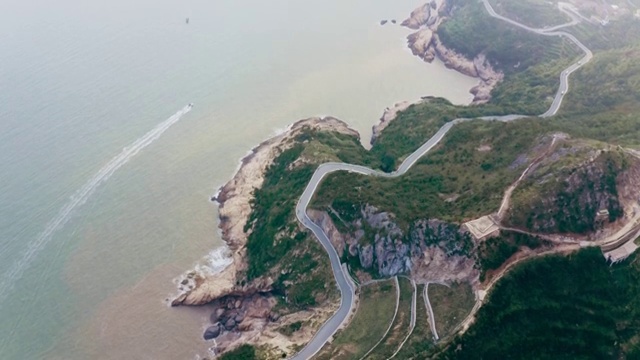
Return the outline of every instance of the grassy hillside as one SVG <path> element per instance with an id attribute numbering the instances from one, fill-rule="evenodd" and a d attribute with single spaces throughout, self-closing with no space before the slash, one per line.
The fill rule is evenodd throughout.
<path id="1" fill-rule="evenodd" d="M 623 109 L 638 108 L 640 101 L 640 54 L 640 46 L 636 46 L 602 52 L 597 54 L 591 62 L 575 75 L 571 90 L 567 95 L 567 103 L 562 112 L 571 113 L 589 112 L 594 113 L 615 109 Z"/>
<path id="2" fill-rule="evenodd" d="M 618 180 L 627 167 L 627 163 L 634 160 L 620 150 L 601 150 L 596 147 L 568 143 L 558 149 L 523 181 L 513 193 L 512 204 L 505 222 L 511 226 L 523 228 L 539 233 L 574 233 L 581 234 L 592 233 L 608 222 L 612 222 L 623 216 L 623 210 L 618 198 Z M 596 219 L 599 210 L 608 210 L 606 219 Z"/>
<path id="3" fill-rule="evenodd" d="M 331 174 L 321 185 L 313 202 L 313 207 L 323 209 L 330 205 L 338 209 L 346 209 L 342 214 L 348 217 L 354 217 L 366 203 L 385 211 L 392 212 L 404 228 L 416 219 L 437 218 L 448 221 L 461 221 L 496 211 L 499 207 L 504 189 L 517 178 L 527 163 L 515 161 L 528 152 L 544 129 L 535 120 L 525 120 L 511 123 L 476 121 L 461 124 L 452 129 L 439 146 L 422 159 L 402 177 L 394 179 L 385 179 L 346 173 Z"/>
<path id="4" fill-rule="evenodd" d="M 518 73 L 546 61 L 560 59 L 569 55 L 570 47 L 565 48 L 565 40 L 555 37 L 541 36 L 496 19 L 489 15 L 480 1 L 456 0 L 451 0 L 449 5 L 451 9 L 451 18 L 447 19 L 437 30 L 443 43 L 448 47 L 468 57 L 472 58 L 481 53 L 485 54 L 493 65 L 508 74 Z"/>
<path id="5" fill-rule="evenodd" d="M 416 324 L 414 329 L 407 341 L 395 357 L 398 359 L 424 359 L 434 350 L 433 338 L 428 321 L 428 316 L 425 305 L 424 290 L 425 285 L 418 285 L 418 292 L 416 310 Z"/>
<path id="6" fill-rule="evenodd" d="M 475 300 L 473 291 L 470 285 L 466 283 L 456 283 L 446 286 L 431 283 L 428 288 L 428 294 L 434 315 L 436 330 L 440 338 L 447 338 L 452 332 L 465 318 L 474 306 Z"/>
<path id="7" fill-rule="evenodd" d="M 400 288 L 400 295 L 398 307 L 398 312 L 390 330 L 388 334 L 384 337 L 382 341 L 367 358 L 367 360 L 383 360 L 387 359 L 396 352 L 405 338 L 409 335 L 411 315 L 411 308 L 413 293 L 413 287 L 410 281 L 404 277 L 398 277 Z"/>
<path id="8" fill-rule="evenodd" d="M 244 229 L 249 232 L 246 248 L 249 267 L 246 275 L 247 281 L 261 276 L 270 275 L 275 279 L 274 290 L 288 308 L 299 309 L 314 305 L 328 298 L 337 296 L 337 291 L 333 283 L 333 276 L 326 257 L 326 253 L 314 237 L 299 226 L 294 214 L 295 205 L 318 164 L 328 160 L 339 161 L 364 162 L 372 156 L 363 149 L 356 138 L 341 134 L 310 130 L 305 130 L 295 140 L 295 145 L 280 154 L 266 172 L 263 187 L 255 190 L 251 216 Z M 296 166 L 290 165 L 299 158 L 306 161 Z"/>
<path id="9" fill-rule="evenodd" d="M 396 288 L 392 279 L 362 287 L 357 312 L 349 327 L 337 334 L 334 341 L 324 347 L 317 357 L 318 360 L 349 359 L 358 359 L 375 346 L 378 341 L 382 339 L 393 319 L 396 303 Z"/>
<path id="10" fill-rule="evenodd" d="M 490 3 L 498 14 L 535 28 L 542 28 L 566 23 L 572 20 L 567 16 L 558 10 L 557 5 L 553 2 L 542 0 L 489 0 Z"/>
<path id="11" fill-rule="evenodd" d="M 479 54 L 485 54 L 494 67 L 505 73 L 505 79 L 492 92 L 491 104 L 510 108 L 516 113 L 536 115 L 544 112 L 550 104 L 559 84 L 559 72 L 582 54 L 574 44 L 563 38 L 537 35 L 490 17 L 480 1 L 450 0 L 451 17 L 438 27 L 438 33 L 444 45 L 472 59 Z"/>

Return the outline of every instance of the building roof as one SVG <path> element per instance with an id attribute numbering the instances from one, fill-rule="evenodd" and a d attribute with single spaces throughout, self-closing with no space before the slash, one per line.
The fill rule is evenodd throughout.
<path id="1" fill-rule="evenodd" d="M 476 240 L 480 240 L 494 233 L 499 230 L 499 228 L 493 219 L 489 216 L 484 216 L 477 219 L 468 222 L 464 224 L 466 227 L 472 234 Z"/>

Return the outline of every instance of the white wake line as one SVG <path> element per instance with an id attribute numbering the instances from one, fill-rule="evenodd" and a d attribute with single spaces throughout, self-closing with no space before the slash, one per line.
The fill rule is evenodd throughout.
<path id="1" fill-rule="evenodd" d="M 30 243 L 25 251 L 6 273 L 2 277 L 0 284 L 0 308 L 11 288 L 32 262 L 37 254 L 51 241 L 54 233 L 60 229 L 68 222 L 73 211 L 85 203 L 99 186 L 107 180 L 121 167 L 141 151 L 163 135 L 170 127 L 176 123 L 187 113 L 192 109 L 191 105 L 187 105 L 179 111 L 125 148 L 104 166 L 86 183 L 70 197 L 69 202 L 62 207 L 55 218 L 48 223 L 45 229 L 35 240 Z"/>

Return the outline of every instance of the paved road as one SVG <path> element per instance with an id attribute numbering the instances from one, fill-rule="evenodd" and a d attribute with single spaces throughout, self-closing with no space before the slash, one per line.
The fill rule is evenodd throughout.
<path id="1" fill-rule="evenodd" d="M 571 74 L 591 60 L 593 56 L 592 52 L 574 36 L 569 33 L 561 31 L 557 31 L 558 28 L 577 24 L 577 20 L 570 11 L 563 7 L 558 8 L 572 18 L 571 22 L 551 28 L 543 29 L 533 28 L 519 23 L 498 14 L 495 11 L 487 0 L 482 0 L 486 10 L 493 17 L 501 20 L 513 25 L 534 33 L 545 36 L 559 36 L 567 38 L 579 47 L 585 54 L 579 61 L 571 65 L 560 74 L 560 85 L 555 96 L 552 104 L 546 112 L 540 115 L 540 117 L 549 117 L 555 115 L 561 106 L 564 96 L 569 91 L 569 84 L 568 79 Z"/>
<path id="2" fill-rule="evenodd" d="M 355 286 L 346 271 L 341 265 L 340 258 L 327 236 L 319 226 L 314 223 L 306 214 L 306 210 L 319 185 L 326 176 L 336 171 L 344 171 L 366 175 L 390 178 L 402 176 L 421 158 L 443 139 L 450 129 L 456 124 L 473 119 L 460 118 L 451 121 L 443 126 L 428 140 L 420 147 L 406 158 L 396 171 L 390 173 L 386 173 L 358 165 L 331 162 L 320 165 L 316 170 L 301 197 L 296 207 L 296 216 L 301 224 L 313 232 L 328 253 L 331 265 L 341 296 L 341 303 L 339 308 L 336 312 L 318 331 L 305 348 L 304 348 L 291 359 L 300 360 L 309 359 L 319 352 L 322 348 L 343 324 L 352 310 L 355 298 Z M 483 0 L 485 7 L 490 15 L 513 25 L 544 36 L 564 36 L 573 42 L 585 52 L 585 56 L 577 62 L 571 65 L 560 74 L 560 86 L 549 109 L 539 117 L 548 117 L 556 114 L 568 89 L 568 77 L 592 58 L 592 52 L 572 35 L 564 32 L 546 29 L 535 29 L 521 24 L 497 14 L 487 0 Z M 494 120 L 507 122 L 531 116 L 514 114 L 502 116 L 486 116 L 479 119 L 490 121 Z"/>

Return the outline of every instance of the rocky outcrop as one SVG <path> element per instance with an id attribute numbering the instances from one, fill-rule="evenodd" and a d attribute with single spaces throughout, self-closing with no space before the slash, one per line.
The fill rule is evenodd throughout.
<path id="1" fill-rule="evenodd" d="M 504 75 L 493 68 L 484 54 L 480 54 L 472 60 L 446 47 L 440 40 L 437 34 L 437 28 L 445 18 L 441 14 L 446 15 L 448 11 L 446 1 L 438 5 L 434 0 L 414 10 L 409 18 L 401 24 L 417 31 L 407 36 L 408 46 L 414 55 L 419 57 L 430 64 L 436 57 L 442 61 L 446 67 L 453 69 L 468 76 L 479 78 L 479 84 L 469 91 L 474 95 L 473 104 L 480 104 L 488 102 L 491 97 L 491 92 L 496 85 L 503 80 Z"/>
<path id="2" fill-rule="evenodd" d="M 352 136 L 359 137 L 357 132 L 338 119 L 326 117 L 302 120 L 291 125 L 286 131 L 263 142 L 242 159 L 239 169 L 231 180 L 223 186 L 212 200 L 218 202 L 222 237 L 228 248 L 227 254 L 219 257 L 217 266 L 199 266 L 176 279 L 180 293 L 170 302 L 171 306 L 212 304 L 215 308 L 211 315 L 211 322 L 203 333 L 203 339 L 215 339 L 217 353 L 248 343 L 268 346 L 274 358 L 279 358 L 293 351 L 309 341 L 319 326 L 327 320 L 335 310 L 335 304 L 328 302 L 319 307 L 284 315 L 273 311 L 276 300 L 272 293 L 274 282 L 270 276 L 261 277 L 245 283 L 245 273 L 248 266 L 245 247 L 249 233 L 245 233 L 244 227 L 251 213 L 251 202 L 254 190 L 262 186 L 266 170 L 281 153 L 295 144 L 295 138 L 304 131 L 308 129 L 337 132 Z M 308 326 L 292 335 L 285 335 L 277 331 L 279 327 L 303 320 Z"/>
<path id="3" fill-rule="evenodd" d="M 426 24 L 431 16 L 431 12 L 433 8 L 431 2 L 423 5 L 417 8 L 411 12 L 410 17 L 403 21 L 401 25 L 415 30 Z"/>
<path id="4" fill-rule="evenodd" d="M 372 136 L 370 142 L 372 146 L 385 128 L 397 117 L 399 113 L 409 108 L 411 105 L 418 104 L 424 101 L 424 99 L 421 99 L 417 101 L 405 101 L 399 102 L 395 104 L 391 107 L 387 107 L 384 111 L 379 123 L 372 127 Z"/>
<path id="5" fill-rule="evenodd" d="M 445 47 L 442 43 L 436 33 L 432 42 L 436 53 L 439 59 L 443 62 L 446 67 L 451 68 L 466 75 L 473 77 L 478 77 L 478 72 L 475 65 L 473 61 L 468 59 L 464 56 L 456 52 Z"/>
<path id="6" fill-rule="evenodd" d="M 240 275 L 247 269 L 245 246 L 248 234 L 243 231 L 251 212 L 251 203 L 254 189 L 262 186 L 265 171 L 277 156 L 294 144 L 294 138 L 304 130 L 308 128 L 325 131 L 333 131 L 359 137 L 358 133 L 340 120 L 330 117 L 321 118 L 317 117 L 299 121 L 290 126 L 286 131 L 263 142 L 252 150 L 241 161 L 241 166 L 232 179 L 223 186 L 212 200 L 218 202 L 220 222 L 219 227 L 222 232 L 222 237 L 229 249 L 233 260 L 230 265 L 220 271 L 210 272 L 199 269 L 193 270 L 180 277 L 179 282 L 188 281 L 188 286 L 181 286 L 182 290 L 171 302 L 171 306 L 186 305 L 200 305 L 208 303 L 225 296 L 250 296 L 257 293 L 263 293 L 271 291 L 273 279 L 266 277 L 259 278 L 247 284 L 241 284 Z"/>
<path id="7" fill-rule="evenodd" d="M 431 63 L 435 59 L 436 55 L 435 47 L 432 44 L 434 36 L 434 32 L 430 28 L 425 28 L 411 34 L 407 36 L 408 45 L 413 54 L 421 58 L 426 62 Z"/>
<path id="8" fill-rule="evenodd" d="M 281 314 L 276 306 L 277 302 L 276 298 L 270 294 L 255 294 L 251 296 L 243 297 L 229 296 L 217 299 L 210 304 L 213 308 L 210 318 L 210 323 L 202 335 L 205 340 L 215 339 L 215 351 L 217 355 L 244 344 L 259 344 L 268 359 L 283 358 L 295 352 L 314 335 L 318 327 L 328 319 L 336 309 L 333 304 L 320 308 L 286 314 Z M 282 332 L 281 330 L 295 323 L 305 325 L 293 333 Z"/>
<path id="9" fill-rule="evenodd" d="M 476 104 L 487 103 L 491 98 L 491 92 L 504 78 L 504 74 L 493 69 L 493 68 L 486 58 L 484 54 L 479 54 L 473 61 L 474 66 L 481 81 L 477 86 L 473 87 L 470 91 L 474 96 L 473 102 Z"/>
<path id="10" fill-rule="evenodd" d="M 271 312 L 277 301 L 272 296 L 255 294 L 248 297 L 241 297 L 229 296 L 218 299 L 212 303 L 214 309 L 211 314 L 210 319 L 212 325 L 207 328 L 203 336 L 206 341 L 217 337 L 225 333 L 237 330 L 244 331 L 258 330 L 264 328 L 268 322 L 273 321 L 279 317 Z"/>
<path id="11" fill-rule="evenodd" d="M 617 228 L 615 221 L 630 221 L 629 211 L 634 213 L 638 203 L 637 195 L 640 190 L 640 182 L 636 179 L 640 172 L 640 164 L 638 159 L 616 148 L 606 147 L 602 149 L 574 141 L 568 146 L 559 147 L 529 172 L 512 196 L 513 207 L 507 213 L 506 223 L 513 227 L 523 228 L 538 233 L 592 234 L 608 227 Z"/>
<path id="12" fill-rule="evenodd" d="M 401 274 L 409 274 L 414 279 L 420 282 L 432 281 L 443 282 L 462 281 L 473 282 L 477 281 L 479 274 L 475 267 L 475 261 L 472 255 L 474 246 L 470 235 L 455 224 L 446 223 L 438 220 L 421 220 L 413 223 L 407 235 L 398 226 L 390 213 L 378 211 L 374 206 L 366 206 L 361 211 L 359 219 L 350 224 L 353 231 L 347 234 L 339 232 L 328 214 L 321 211 L 313 211 L 308 214 L 326 232 L 336 249 L 346 249 L 348 256 L 357 258 L 361 267 L 382 277 L 389 277 Z M 365 234 L 364 228 L 372 229 L 373 233 Z"/>

